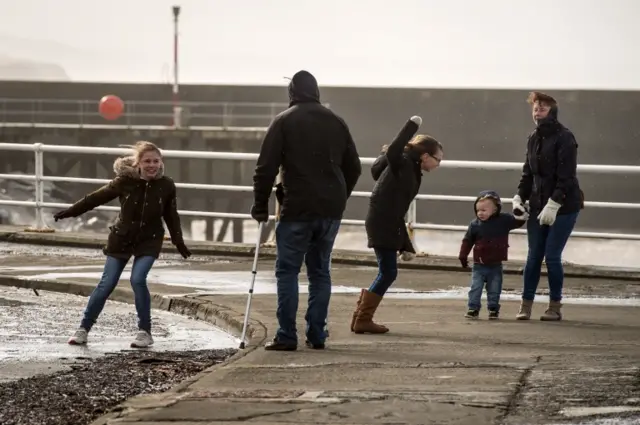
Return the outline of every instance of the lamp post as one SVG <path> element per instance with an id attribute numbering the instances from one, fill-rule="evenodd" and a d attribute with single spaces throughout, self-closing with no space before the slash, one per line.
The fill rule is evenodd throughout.
<path id="1" fill-rule="evenodd" d="M 181 115 L 182 109 L 179 105 L 179 96 L 178 73 L 178 20 L 180 12 L 180 6 L 173 6 L 174 30 L 174 48 L 173 69 L 174 73 L 173 94 L 173 124 L 175 128 L 181 128 Z"/>

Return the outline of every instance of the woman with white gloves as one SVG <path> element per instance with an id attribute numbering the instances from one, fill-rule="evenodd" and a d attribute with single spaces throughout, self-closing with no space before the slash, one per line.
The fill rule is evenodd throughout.
<path id="1" fill-rule="evenodd" d="M 542 263 L 544 259 L 547 266 L 550 298 L 548 307 L 540 320 L 562 320 L 561 304 L 564 274 L 562 263 L 562 253 L 575 225 L 580 211 L 583 207 L 583 194 L 580 188 L 577 176 L 577 149 L 578 145 L 572 132 L 558 121 L 558 105 L 554 97 L 538 92 L 531 92 L 527 102 L 532 105 L 532 114 L 536 127 L 529 137 L 525 161 L 517 195 L 513 199 L 513 211 L 525 212 L 527 203 L 530 217 L 527 223 L 528 252 L 524 273 L 524 285 L 520 310 L 517 316 L 518 321 L 530 319 L 534 299 L 541 275 Z"/>

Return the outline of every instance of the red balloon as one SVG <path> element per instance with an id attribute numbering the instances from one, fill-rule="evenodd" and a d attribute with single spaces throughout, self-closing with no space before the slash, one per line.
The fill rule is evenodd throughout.
<path id="1" fill-rule="evenodd" d="M 108 120 L 115 120 L 119 118 L 122 114 L 124 110 L 124 103 L 121 98 L 115 95 L 106 95 L 101 98 L 99 105 L 99 111 L 102 117 Z"/>

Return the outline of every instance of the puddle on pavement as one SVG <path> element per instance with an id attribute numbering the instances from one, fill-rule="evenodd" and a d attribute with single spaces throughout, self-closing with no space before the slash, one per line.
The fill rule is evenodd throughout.
<path id="1" fill-rule="evenodd" d="M 226 295 L 247 294 L 251 280 L 251 271 L 222 271 L 214 272 L 205 270 L 177 269 L 166 266 L 152 269 L 148 276 L 149 283 L 168 285 L 176 287 L 191 288 L 198 294 Z M 420 291 L 397 287 L 392 287 L 387 294 L 388 298 L 411 299 L 439 299 L 466 300 L 468 295 L 468 287 L 453 287 L 445 290 L 425 291 Z M 570 296 L 562 300 L 566 304 L 632 306 L 640 306 L 640 298 L 632 298 L 581 296 Z M 92 279 L 97 282 L 101 278 L 102 270 L 76 272 L 69 268 L 57 268 L 52 272 L 30 275 L 22 275 L 17 277 L 54 280 L 59 279 Z M 276 294 L 276 280 L 272 270 L 263 273 L 257 272 L 254 290 L 254 294 Z M 361 287 L 337 285 L 333 284 L 332 293 L 359 293 Z M 521 296 L 520 292 L 505 292 L 501 298 L 505 300 L 520 300 Z M 301 273 L 299 291 L 303 294 L 308 293 L 308 280 Z M 121 278 L 126 280 L 130 278 L 130 268 L 126 268 Z M 538 295 L 536 299 L 543 302 L 548 302 L 548 295 Z M 486 292 L 482 299 L 486 300 Z"/>
<path id="2" fill-rule="evenodd" d="M 0 266 L 0 273 L 5 272 L 32 272 L 55 271 L 87 270 L 97 270 L 101 274 L 105 264 L 86 264 L 88 265 L 68 266 L 57 266 L 59 265 L 51 266 L 42 265 L 36 266 Z M 153 267 L 158 268 L 181 265 L 179 263 L 166 261 L 156 261 Z M 130 272 L 132 267 L 131 261 L 125 268 L 126 271 Z"/>
<path id="3" fill-rule="evenodd" d="M 85 347 L 67 345 L 67 340 L 79 325 L 87 298 L 79 296 L 41 291 L 39 298 L 30 290 L 7 287 L 0 287 L 0 299 L 17 301 L 13 306 L 0 306 L 0 364 L 4 361 L 33 361 L 95 357 L 108 353 L 130 350 L 129 346 L 137 330 L 137 320 L 134 305 L 112 301 L 108 301 L 90 335 L 89 344 Z M 185 316 L 152 309 L 153 334 L 155 342 L 150 351 L 177 351 L 232 348 L 236 348 L 239 341 L 221 330 L 205 322 L 191 319 Z"/>
<path id="4" fill-rule="evenodd" d="M 97 261 L 96 266 L 102 268 L 104 264 L 104 255 L 101 249 L 66 247 L 28 244 L 0 242 L 0 258 L 7 258 L 18 262 L 18 264 L 24 264 L 26 259 L 36 259 L 39 261 L 48 261 L 46 260 L 59 261 L 59 257 L 69 258 L 75 261 L 81 260 L 90 261 Z M 170 265 L 175 266 L 184 265 L 185 263 L 181 256 L 177 253 L 166 253 L 162 253 L 162 258 L 157 260 L 155 266 L 166 266 Z M 212 262 L 210 256 L 194 255 L 189 260 L 190 263 Z M 223 263 L 232 262 L 226 259 L 217 259 L 216 262 Z"/>
<path id="5" fill-rule="evenodd" d="M 198 270 L 157 269 L 153 268 L 147 278 L 149 283 L 163 284 L 178 287 L 184 287 L 217 294 L 245 294 L 248 290 L 252 276 L 250 271 L 236 271 L 214 272 Z M 57 271 L 57 272 L 17 276 L 21 278 L 46 279 L 52 280 L 59 279 L 95 279 L 96 283 L 100 279 L 102 272 L 73 272 Z M 257 275 L 254 288 L 254 294 L 274 294 L 276 290 L 276 280 L 272 272 Z M 359 292 L 360 288 L 333 285 L 333 293 L 348 292 Z M 300 279 L 300 292 L 307 293 L 308 283 L 305 279 Z M 130 269 L 123 272 L 121 279 L 126 280 L 130 279 Z"/>
<path id="6" fill-rule="evenodd" d="M 563 409 L 560 413 L 564 415 L 564 416 L 576 418 L 599 415 L 607 415 L 640 412 L 640 406 L 601 406 L 599 407 L 571 407 Z"/>
<path id="7" fill-rule="evenodd" d="M 422 292 L 398 288 L 395 293 L 392 292 L 385 296 L 388 298 L 413 299 L 441 299 L 464 300 L 468 298 L 468 287 L 455 287 L 446 290 L 430 291 Z M 561 303 L 566 304 L 596 305 L 609 306 L 629 306 L 636 307 L 640 306 L 640 298 L 634 298 L 604 297 L 582 296 L 574 296 L 564 296 Z M 501 300 L 506 300 L 521 301 L 521 292 L 503 292 L 501 295 Z M 536 295 L 536 302 L 549 302 L 549 296 L 547 295 Z M 486 293 L 483 293 L 482 298 L 486 304 Z"/>
<path id="8" fill-rule="evenodd" d="M 40 245 L 3 242 L 0 243 L 0 254 L 8 256 L 22 255 L 27 256 L 59 256 L 79 258 L 94 258 L 104 257 L 104 255 L 100 249 L 94 249 L 67 247 Z"/>
<path id="9" fill-rule="evenodd" d="M 78 266 L 4 266 L 0 267 L 0 273 L 5 272 L 34 272 L 53 271 L 62 270 L 66 271 L 73 270 L 96 270 L 104 268 L 102 265 L 80 265 Z"/>
<path id="10" fill-rule="evenodd" d="M 8 299 L 0 297 L 0 307 L 14 307 L 28 305 L 33 304 L 19 300 L 11 299 Z"/>
<path id="11" fill-rule="evenodd" d="M 633 417 L 628 417 L 624 418 L 614 417 L 603 418 L 593 419 L 585 419 L 578 422 L 573 422 L 551 423 L 545 425 L 640 425 L 640 416 L 635 416 Z M 592 408 L 595 409 L 600 409 L 598 408 Z"/>
<path id="12" fill-rule="evenodd" d="M 163 254 L 163 259 L 157 261 L 148 278 L 150 283 L 160 284 L 192 289 L 194 293 L 221 294 L 247 294 L 252 276 L 250 270 L 238 271 L 219 271 L 199 270 L 187 267 L 177 254 Z M 0 243 L 0 253 L 10 252 L 13 257 L 22 255 L 29 256 L 40 255 L 53 258 L 63 255 L 87 259 L 100 258 L 99 262 L 92 264 L 74 265 L 66 267 L 60 267 L 54 264 L 25 265 L 21 263 L 7 265 L 0 267 L 0 274 L 4 272 L 22 278 L 73 280 L 86 279 L 97 283 L 102 274 L 104 257 L 100 251 L 80 248 L 66 248 Z M 398 287 L 392 287 L 387 296 L 404 299 L 443 299 L 466 300 L 468 291 L 468 287 L 452 287 L 445 290 L 419 291 Z M 640 299 L 633 298 L 584 296 L 568 296 L 563 301 L 568 304 L 631 306 L 640 306 Z M 254 294 L 276 294 L 276 282 L 272 268 L 268 270 L 259 270 L 255 281 Z M 360 287 L 333 284 L 333 293 L 359 293 Z M 308 282 L 305 275 L 300 274 L 300 293 L 304 294 L 308 293 Z M 520 292 L 505 292 L 502 298 L 506 300 L 520 300 Z M 130 279 L 131 263 L 126 268 L 121 278 Z M 548 301 L 548 296 L 540 295 L 536 298 L 541 301 Z M 209 264 L 212 259 L 203 257 L 201 262 Z M 221 259 L 221 263 L 230 262 Z"/>

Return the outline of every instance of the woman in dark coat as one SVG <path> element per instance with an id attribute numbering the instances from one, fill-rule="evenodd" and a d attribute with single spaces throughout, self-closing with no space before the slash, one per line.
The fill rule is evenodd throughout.
<path id="1" fill-rule="evenodd" d="M 143 348 L 152 345 L 150 309 L 151 305 L 150 294 L 147 284 L 147 276 L 162 248 L 164 237 L 163 218 L 170 233 L 172 242 L 183 257 L 188 258 L 191 254 L 183 240 L 176 201 L 176 188 L 173 180 L 165 176 L 161 152 L 157 146 L 149 142 L 139 142 L 133 146 L 135 153 L 132 157 L 118 158 L 114 164 L 115 178 L 106 185 L 85 197 L 67 209 L 54 215 L 55 220 L 78 216 L 119 197 L 121 208 L 116 224 L 110 228 L 107 244 L 103 251 L 107 257 L 102 278 L 90 297 L 80 327 L 70 339 L 68 344 L 77 345 L 86 344 L 89 332 L 96 321 L 110 295 L 117 285 L 123 271 L 130 258 L 134 257 L 130 279 L 135 299 L 135 305 L 139 321 L 139 332 L 130 347 Z"/>
<path id="2" fill-rule="evenodd" d="M 554 97 L 538 92 L 532 92 L 527 100 L 532 106 L 532 114 L 536 127 L 529 137 L 523 170 L 517 194 L 513 199 L 513 211 L 525 211 L 524 205 L 528 200 L 530 217 L 527 223 L 528 253 L 523 275 L 524 285 L 521 306 L 516 318 L 520 320 L 530 320 L 534 298 L 539 283 L 543 259 L 547 265 L 550 297 L 548 308 L 540 320 L 562 320 L 561 306 L 563 279 L 562 253 L 575 225 L 580 211 L 583 207 L 583 196 L 577 176 L 577 149 L 578 145 L 572 132 L 558 121 L 558 105 Z"/>
<path id="3" fill-rule="evenodd" d="M 421 117 L 415 116 L 407 121 L 390 146 L 383 147 L 383 151 L 373 164 L 371 171 L 375 181 L 365 222 L 369 248 L 374 248 L 380 272 L 369 289 L 362 289 L 352 321 L 351 330 L 356 333 L 388 333 L 388 328 L 373 322 L 373 317 L 385 293 L 397 277 L 397 252 L 415 254 L 405 223 L 405 216 L 411 203 L 419 191 L 422 178 L 422 171 L 431 171 L 438 167 L 443 157 L 443 146 L 432 137 L 425 135 L 415 135 L 422 122 Z"/>

